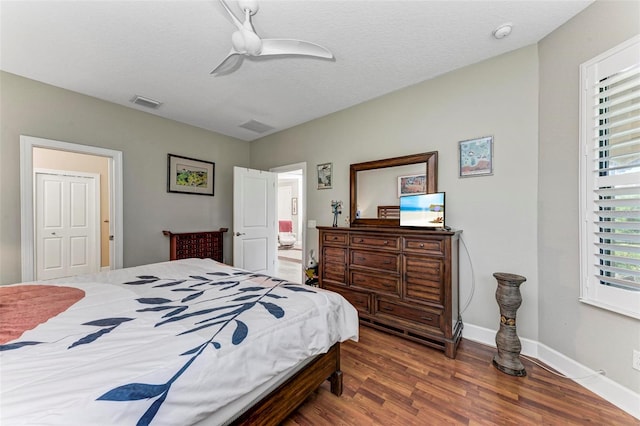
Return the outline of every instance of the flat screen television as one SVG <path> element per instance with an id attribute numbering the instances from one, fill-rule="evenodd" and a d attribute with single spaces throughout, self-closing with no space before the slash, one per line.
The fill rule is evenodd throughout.
<path id="1" fill-rule="evenodd" d="M 435 229 L 445 229 L 445 192 L 436 193 L 413 195 L 409 195 L 400 197 L 400 226 L 415 227 L 423 227 Z"/>

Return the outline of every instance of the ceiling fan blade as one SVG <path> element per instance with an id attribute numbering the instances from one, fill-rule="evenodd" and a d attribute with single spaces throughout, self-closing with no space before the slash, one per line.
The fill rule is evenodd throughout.
<path id="1" fill-rule="evenodd" d="M 262 39 L 262 49 L 259 56 L 276 55 L 299 55 L 310 56 L 331 59 L 335 56 L 327 49 L 317 44 L 301 40 L 283 39 Z"/>
<path id="2" fill-rule="evenodd" d="M 224 0 L 219 0 L 220 2 L 231 18 L 234 24 L 238 29 L 239 30 L 243 29 L 243 24 L 235 15 L 230 9 Z"/>
<path id="3" fill-rule="evenodd" d="M 231 69 L 235 69 L 236 65 L 238 65 L 238 59 L 242 58 L 241 54 L 232 49 L 226 57 L 212 70 L 210 74 L 214 75 L 218 75 L 223 74 L 227 72 Z M 235 56 L 237 61 L 232 61 L 229 59 Z"/>

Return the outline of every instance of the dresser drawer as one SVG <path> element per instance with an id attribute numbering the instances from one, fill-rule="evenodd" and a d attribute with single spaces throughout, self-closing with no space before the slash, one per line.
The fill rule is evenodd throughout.
<path id="1" fill-rule="evenodd" d="M 396 236 L 375 235 L 357 234 L 351 234 L 350 241 L 352 247 L 360 247 L 380 249 L 400 250 L 400 237 Z"/>
<path id="2" fill-rule="evenodd" d="M 331 263 L 323 262 L 322 275 L 321 279 L 324 281 L 331 281 L 345 285 L 346 285 L 346 264 Z"/>
<path id="3" fill-rule="evenodd" d="M 428 258 L 405 256 L 403 264 L 405 284 L 405 298 L 433 302 L 441 304 L 443 295 L 443 280 L 444 266 L 442 260 Z"/>
<path id="4" fill-rule="evenodd" d="M 323 262 L 341 263 L 346 264 L 347 262 L 347 249 L 343 248 L 325 246 L 322 250 L 322 256 Z"/>
<path id="5" fill-rule="evenodd" d="M 348 233 L 344 232 L 324 232 L 322 235 L 322 239 L 324 243 L 331 244 L 335 244 L 346 245 L 348 241 Z"/>
<path id="6" fill-rule="evenodd" d="M 400 259 L 399 255 L 391 253 L 371 252 L 372 251 L 357 250 L 351 249 L 350 264 L 353 265 L 370 268 L 377 269 L 399 273 L 400 267 Z"/>
<path id="7" fill-rule="evenodd" d="M 429 255 L 444 256 L 445 252 L 445 239 L 439 239 L 415 237 L 403 237 L 403 252 Z"/>
<path id="8" fill-rule="evenodd" d="M 382 274 L 368 274 L 357 271 L 352 271 L 350 274 L 350 283 L 352 287 L 356 287 L 365 290 L 378 292 L 396 296 L 400 296 L 400 279 L 399 277 Z"/>
<path id="9" fill-rule="evenodd" d="M 434 310 L 430 310 L 425 308 L 413 306 L 407 306 L 383 300 L 377 299 L 376 314 L 389 315 L 410 321 L 416 323 L 433 327 L 440 328 L 440 313 Z"/>
<path id="10" fill-rule="evenodd" d="M 328 285 L 322 287 L 326 289 L 333 291 L 340 294 L 360 312 L 368 314 L 371 312 L 371 296 L 367 293 L 346 289 L 346 288 Z"/>

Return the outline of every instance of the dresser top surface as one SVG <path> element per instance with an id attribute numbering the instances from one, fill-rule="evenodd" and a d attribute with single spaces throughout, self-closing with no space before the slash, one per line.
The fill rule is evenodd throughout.
<path id="1" fill-rule="evenodd" d="M 445 236 L 453 236 L 462 233 L 462 230 L 453 229 L 449 230 L 437 230 L 425 229 L 417 227 L 342 227 L 320 226 L 315 227 L 319 230 L 327 232 L 349 232 L 387 234 L 413 234 Z"/>

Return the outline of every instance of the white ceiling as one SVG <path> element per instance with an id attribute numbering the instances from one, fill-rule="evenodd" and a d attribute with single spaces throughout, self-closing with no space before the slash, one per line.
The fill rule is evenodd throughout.
<path id="1" fill-rule="evenodd" d="M 533 1 L 319 0 L 262 0 L 253 21 L 257 33 L 263 38 L 295 38 L 319 43 L 333 52 L 336 60 L 296 57 L 246 59 L 234 73 L 215 77 L 208 74 L 230 51 L 230 37 L 235 28 L 217 0 L 205 1 L 6 1 L 0 1 L 0 69 L 35 80 L 245 140 L 252 140 L 349 107 L 464 66 L 537 42 L 589 5 L 593 0 Z M 150 110 L 129 102 L 135 94 L 163 102 L 158 110 Z M 237 126 L 254 119 L 276 129 L 260 134 Z M 491 37 L 494 28 L 506 22 L 513 23 L 513 33 L 500 41 Z M 236 1 L 228 1 L 231 9 L 241 17 Z"/>

